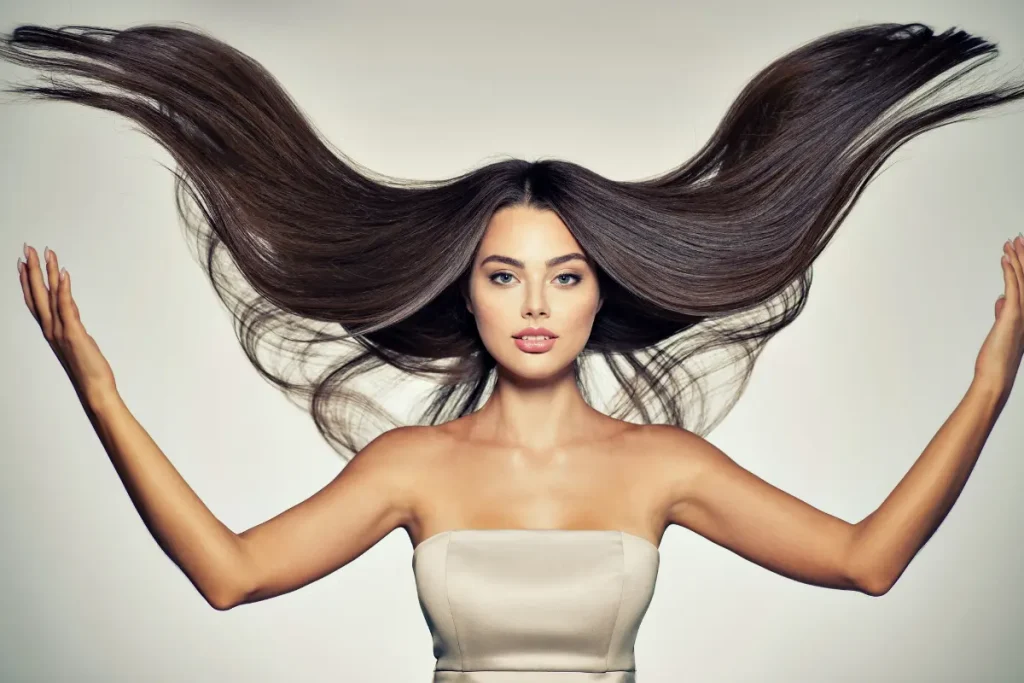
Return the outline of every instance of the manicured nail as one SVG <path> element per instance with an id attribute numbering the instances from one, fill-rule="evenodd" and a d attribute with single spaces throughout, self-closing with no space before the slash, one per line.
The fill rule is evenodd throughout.
<path id="1" fill-rule="evenodd" d="M 28 259 L 29 255 L 29 251 L 28 247 L 27 242 L 23 244 L 23 250 L 26 260 Z"/>

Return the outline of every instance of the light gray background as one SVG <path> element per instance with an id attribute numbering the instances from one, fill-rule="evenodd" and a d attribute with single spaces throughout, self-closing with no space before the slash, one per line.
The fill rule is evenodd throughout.
<path id="1" fill-rule="evenodd" d="M 114 115 L 65 104 L 24 102 L 0 106 L 0 197 L 5 284 L 0 290 L 3 456 L 0 462 L 0 675 L 4 681 L 428 681 L 433 663 L 429 634 L 417 604 L 406 534 L 399 530 L 334 575 L 291 594 L 224 613 L 212 610 L 152 540 L 129 501 L 62 370 L 23 304 L 15 267 L 23 242 L 54 248 L 72 273 L 83 318 L 111 363 L 128 406 L 214 513 L 237 532 L 261 522 L 313 493 L 336 474 L 342 462 L 318 436 L 309 418 L 257 377 L 235 342 L 230 324 L 179 234 L 165 152 Z M 1014 1 L 711 2 L 293 2 L 221 3 L 141 0 L 98 3 L 23 0 L 2 3 L 2 30 L 20 23 L 127 25 L 151 21 L 184 21 L 203 27 L 255 57 L 277 75 L 320 129 L 341 149 L 376 170 L 407 177 L 446 178 L 500 155 L 567 158 L 621 180 L 667 170 L 696 152 L 747 79 L 777 56 L 822 33 L 865 21 L 922 21 L 942 30 L 954 24 L 1000 43 L 1002 72 L 1020 75 L 1024 57 L 1024 6 Z M 767 348 L 744 399 L 710 439 L 745 467 L 816 506 L 854 523 L 870 513 L 891 491 L 965 393 L 1002 284 L 1001 243 L 1022 229 L 1020 164 L 1024 154 L 1024 116 L 1018 107 L 928 133 L 901 149 L 863 197 L 819 263 L 804 316 Z M 1024 673 L 1021 571 L 1021 388 L 1017 388 L 957 506 L 891 592 L 880 599 L 804 585 L 768 572 L 676 526 L 664 536 L 659 584 L 636 646 L 639 676 L 644 683 L 718 681 L 1010 681 Z M 3 64 L 0 79 L 28 79 L 32 73 Z"/>

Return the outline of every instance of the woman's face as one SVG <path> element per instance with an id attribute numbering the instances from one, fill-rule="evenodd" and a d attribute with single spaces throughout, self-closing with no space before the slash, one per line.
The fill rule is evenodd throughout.
<path id="1" fill-rule="evenodd" d="M 512 205 L 496 212 L 491 219 L 476 254 L 470 279 L 467 307 L 474 315 L 479 333 L 486 348 L 507 371 L 525 379 L 541 379 L 558 373 L 571 364 L 585 346 L 601 302 L 596 274 L 569 230 L 554 211 Z M 517 339 L 526 328 L 546 328 L 555 337 L 552 341 L 538 342 Z"/>

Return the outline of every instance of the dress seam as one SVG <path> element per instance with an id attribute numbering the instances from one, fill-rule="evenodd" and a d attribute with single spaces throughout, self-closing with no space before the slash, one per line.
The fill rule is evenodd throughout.
<path id="1" fill-rule="evenodd" d="M 454 541 L 452 535 L 449 535 L 447 545 L 446 543 L 444 566 L 445 564 L 445 594 L 449 609 L 449 614 L 452 622 L 452 626 L 455 636 L 459 654 L 460 669 L 464 669 L 465 665 L 461 642 L 458 634 L 457 625 L 453 610 L 451 604 L 448 576 L 450 563 L 449 559 L 451 546 Z"/>
<path id="2" fill-rule="evenodd" d="M 622 606 L 624 598 L 625 586 L 627 581 L 626 560 L 626 542 L 624 536 L 620 530 L 620 554 L 622 565 L 621 576 L 620 595 L 614 618 L 605 650 L 606 650 L 605 663 L 604 667 L 606 671 L 610 671 L 608 662 L 611 654 L 611 646 L 622 611 Z"/>

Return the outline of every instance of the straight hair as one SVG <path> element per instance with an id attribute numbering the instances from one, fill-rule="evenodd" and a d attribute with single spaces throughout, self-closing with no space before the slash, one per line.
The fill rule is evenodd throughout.
<path id="1" fill-rule="evenodd" d="M 774 60 L 744 86 L 703 148 L 679 166 L 653 178 L 615 182 L 571 161 L 504 159 L 444 180 L 405 180 L 367 170 L 328 144 L 266 68 L 246 54 L 194 28 L 147 24 L 128 28 L 20 26 L 0 40 L 0 58 L 44 72 L 44 82 L 17 86 L 7 91 L 107 110 L 128 118 L 173 155 L 177 207 L 215 292 L 233 315 L 237 339 L 259 374 L 310 412 L 319 431 L 346 460 L 372 437 L 357 430 L 357 417 L 376 416 L 396 427 L 398 421 L 353 380 L 378 368 L 428 380 L 434 386 L 415 422 L 432 425 L 471 413 L 480 406 L 497 368 L 462 301 L 476 250 L 492 215 L 503 207 L 525 205 L 555 212 L 595 264 L 604 304 L 573 370 L 585 400 L 593 401 L 587 365 L 602 359 L 618 387 L 609 415 L 644 423 L 668 423 L 705 435 L 726 416 L 742 393 L 763 346 L 802 312 L 812 279 L 812 266 L 883 162 L 902 144 L 925 132 L 1024 96 L 1022 82 L 957 90 L 952 86 L 998 54 L 994 44 L 955 28 L 938 34 L 921 23 L 852 26 L 817 38 Z M 734 373 L 731 398 L 709 415 L 706 387 L 711 374 L 725 367 Z M 301 370 L 313 367 L 314 351 L 325 349 L 326 366 L 310 377 L 290 375 L 259 354 L 267 346 Z"/>

